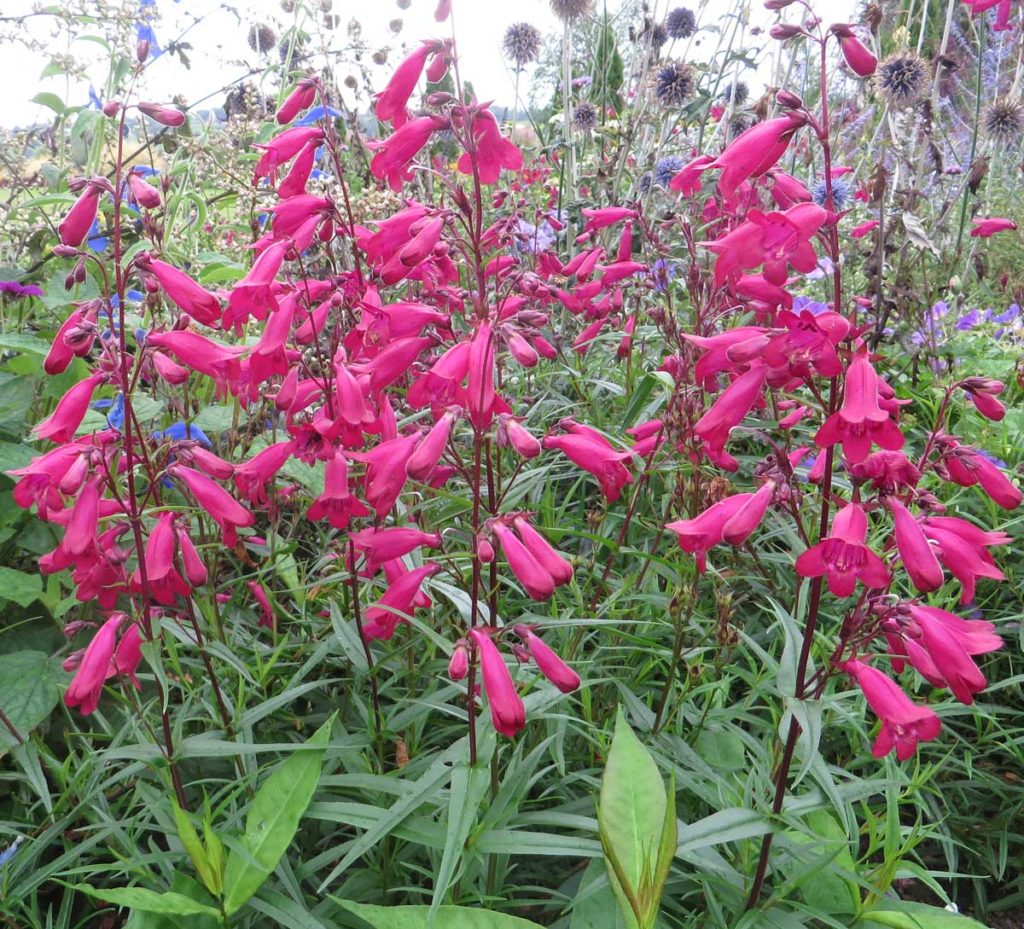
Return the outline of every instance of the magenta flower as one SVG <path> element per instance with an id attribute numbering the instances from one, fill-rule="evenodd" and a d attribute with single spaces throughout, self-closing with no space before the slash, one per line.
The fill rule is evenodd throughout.
<path id="1" fill-rule="evenodd" d="M 563 693 L 571 693 L 580 687 L 581 680 L 578 674 L 549 646 L 526 625 L 515 625 L 514 631 L 524 642 L 529 653 L 543 675 Z"/>
<path id="2" fill-rule="evenodd" d="M 760 122 L 738 135 L 728 147 L 712 162 L 708 165 L 709 169 L 722 169 L 717 188 L 727 201 L 733 200 L 740 185 L 752 177 L 757 177 L 767 172 L 781 159 L 794 135 L 806 122 L 806 117 L 797 112 L 791 112 L 784 116 Z"/>
<path id="3" fill-rule="evenodd" d="M 876 56 L 865 47 L 848 24 L 835 24 L 830 27 L 830 31 L 839 41 L 842 53 L 847 64 L 854 73 L 861 77 L 868 77 L 875 73 L 878 62 Z"/>
<path id="4" fill-rule="evenodd" d="M 144 251 L 137 256 L 136 264 L 142 271 L 152 274 L 170 299 L 179 309 L 204 325 L 216 327 L 221 319 L 221 307 L 218 299 L 177 268 L 153 257 Z"/>
<path id="5" fill-rule="evenodd" d="M 632 451 L 621 452 L 617 450 L 602 436 L 592 430 L 581 432 L 575 430 L 570 434 L 547 436 L 542 442 L 544 449 L 556 449 L 562 452 L 579 467 L 589 472 L 596 478 L 607 501 L 612 503 L 619 498 L 625 485 L 633 482 L 633 477 L 623 462 L 632 459 Z"/>
<path id="6" fill-rule="evenodd" d="M 438 117 L 425 116 L 412 119 L 402 124 L 393 135 L 384 140 L 367 143 L 376 151 L 369 167 L 375 177 L 386 180 L 393 191 L 400 191 L 404 183 L 412 178 L 411 163 L 428 142 L 433 133 L 448 126 L 446 121 Z"/>
<path id="7" fill-rule="evenodd" d="M 904 436 L 892 418 L 888 409 L 883 409 L 881 403 L 882 383 L 871 364 L 866 350 L 855 353 L 846 372 L 842 407 L 827 419 L 815 436 L 815 443 L 822 448 L 841 443 L 845 457 L 852 463 L 864 461 L 874 444 L 891 451 L 902 449 L 904 442 Z"/>
<path id="8" fill-rule="evenodd" d="M 440 566 L 432 561 L 420 567 L 406 572 L 403 566 L 399 575 L 394 579 L 376 605 L 367 610 L 364 617 L 363 628 L 364 635 L 367 640 L 391 639 L 399 623 L 408 621 L 403 617 L 412 614 L 421 596 L 420 587 L 423 581 L 440 571 Z M 396 561 L 389 563 L 401 567 L 401 562 Z M 425 605 L 430 605 L 428 599 Z"/>
<path id="9" fill-rule="evenodd" d="M 282 125 L 289 123 L 303 110 L 308 109 L 313 103 L 316 97 L 317 89 L 317 82 L 309 77 L 299 81 L 282 103 L 275 115 L 276 121 Z"/>
<path id="10" fill-rule="evenodd" d="M 124 613 L 118 612 L 110 615 L 97 632 L 83 654 L 75 675 L 65 693 L 65 704 L 71 708 L 78 707 L 82 715 L 91 715 L 96 709 L 106 680 L 114 674 L 112 664 L 117 644 L 117 634 L 120 627 L 128 618 Z"/>
<path id="11" fill-rule="evenodd" d="M 666 525 L 676 534 L 681 550 L 695 555 L 699 572 L 706 572 L 706 554 L 709 549 L 725 541 L 733 545 L 740 545 L 747 539 L 762 520 L 772 500 L 775 487 L 774 482 L 768 481 L 760 487 L 756 493 L 744 493 L 732 495 L 714 504 L 693 519 L 679 520 Z"/>
<path id="12" fill-rule="evenodd" d="M 502 168 L 518 172 L 523 166 L 523 158 L 520 149 L 502 134 L 496 118 L 487 108 L 478 111 L 473 118 L 472 128 L 475 150 L 475 160 L 467 151 L 460 156 L 457 166 L 460 172 L 467 175 L 474 174 L 474 160 L 481 183 L 492 184 L 498 181 Z"/>
<path id="13" fill-rule="evenodd" d="M 483 685 L 489 703 L 493 725 L 496 730 L 507 737 L 514 737 L 525 725 L 525 708 L 513 682 L 501 654 L 486 631 L 474 627 L 469 633 L 479 657 L 482 671 Z"/>
<path id="14" fill-rule="evenodd" d="M 237 529 L 254 525 L 255 517 L 240 504 L 223 488 L 201 472 L 175 463 L 169 470 L 169 474 L 181 480 L 191 493 L 200 509 L 204 510 L 221 528 L 223 544 L 232 548 L 237 540 Z"/>
<path id="15" fill-rule="evenodd" d="M 391 123 L 396 130 L 408 121 L 407 104 L 421 76 L 428 58 L 436 56 L 447 48 L 443 42 L 433 41 L 426 41 L 401 62 L 384 90 L 376 95 L 375 114 L 378 120 Z"/>
<path id="16" fill-rule="evenodd" d="M 81 424 L 91 403 L 94 392 L 99 385 L 105 381 L 106 375 L 102 373 L 95 373 L 77 383 L 65 393 L 52 413 L 35 427 L 33 432 L 37 437 L 51 440 L 56 443 L 65 443 L 70 441 Z"/>
<path id="17" fill-rule="evenodd" d="M 1017 230 L 1017 224 L 1009 219 L 996 217 L 992 218 L 982 218 L 972 220 L 973 229 L 971 231 L 970 236 L 975 237 L 988 238 L 1000 232 Z"/>
<path id="18" fill-rule="evenodd" d="M 1006 544 L 1011 541 L 1010 535 L 1000 532 L 987 532 L 965 520 L 953 517 L 929 517 L 922 522 L 926 536 L 938 545 L 937 553 L 940 561 L 958 580 L 962 586 L 961 605 L 975 600 L 976 579 L 981 578 L 1000 580 L 1005 579 L 986 547 Z"/>
<path id="19" fill-rule="evenodd" d="M 722 393 L 714 403 L 697 422 L 694 428 L 694 433 L 712 449 L 718 451 L 723 450 L 732 429 L 740 423 L 760 399 L 769 369 L 763 365 L 756 365 L 737 377 Z"/>
<path id="20" fill-rule="evenodd" d="M 915 587 L 920 591 L 925 592 L 937 589 L 943 584 L 944 575 L 933 547 L 929 542 L 919 521 L 894 497 L 888 497 L 886 503 L 893 515 L 895 542 L 905 569 Z"/>
<path id="21" fill-rule="evenodd" d="M 78 247 L 85 240 L 93 223 L 97 217 L 99 197 L 106 179 L 101 179 L 103 183 L 89 181 L 58 227 L 59 239 L 64 246 Z"/>
<path id="22" fill-rule="evenodd" d="M 32 284 L 25 285 L 13 280 L 7 280 L 5 281 L 0 281 L 0 294 L 9 294 L 13 296 L 43 296 L 44 292 L 38 285 Z"/>
<path id="23" fill-rule="evenodd" d="M 804 577 L 826 576 L 829 588 L 835 596 L 846 597 L 852 594 L 858 580 L 868 589 L 881 589 L 887 587 L 891 577 L 881 558 L 865 545 L 867 530 L 867 517 L 859 504 L 849 503 L 835 516 L 830 535 L 800 555 L 796 561 L 796 571 Z"/>
<path id="24" fill-rule="evenodd" d="M 920 741 L 930 741 L 938 736 L 941 726 L 939 719 L 930 708 L 914 704 L 899 686 L 882 672 L 856 659 L 844 663 L 843 668 L 855 678 L 872 710 L 881 721 L 881 729 L 872 748 L 872 754 L 876 757 L 884 757 L 895 748 L 898 759 L 904 761 L 913 756 Z"/>

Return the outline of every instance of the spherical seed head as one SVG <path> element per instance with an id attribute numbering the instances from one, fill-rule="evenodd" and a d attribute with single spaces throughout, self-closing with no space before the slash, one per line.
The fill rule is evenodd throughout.
<path id="1" fill-rule="evenodd" d="M 658 23 L 648 25 L 642 32 L 640 36 L 642 42 L 651 48 L 658 49 L 665 44 L 668 39 L 668 32 L 667 28 L 664 24 Z"/>
<path id="2" fill-rule="evenodd" d="M 725 102 L 732 102 L 737 106 L 741 106 L 746 102 L 749 97 L 749 90 L 746 84 L 742 80 L 728 85 L 721 93 L 721 99 Z"/>
<path id="3" fill-rule="evenodd" d="M 982 115 L 982 125 L 986 133 L 996 141 L 1005 144 L 1019 141 L 1024 132 L 1024 102 L 1007 97 L 1001 97 L 986 107 Z"/>
<path id="4" fill-rule="evenodd" d="M 506 55 L 519 69 L 536 60 L 539 56 L 542 44 L 542 37 L 540 31 L 533 25 L 525 22 L 521 22 L 509 26 L 505 33 L 503 47 Z"/>
<path id="5" fill-rule="evenodd" d="M 550 0 L 550 6 L 555 15 L 564 22 L 569 23 L 576 21 L 589 13 L 593 6 L 593 0 Z"/>
<path id="6" fill-rule="evenodd" d="M 694 13 L 691 9 L 683 7 L 677 7 L 668 14 L 666 21 L 666 27 L 669 36 L 674 39 L 685 39 L 693 35 L 696 30 L 696 18 Z"/>
<path id="7" fill-rule="evenodd" d="M 662 104 L 669 106 L 682 106 L 694 91 L 696 82 L 694 72 L 691 66 L 683 62 L 674 62 L 659 70 L 655 80 L 655 95 Z"/>
<path id="8" fill-rule="evenodd" d="M 593 129 L 598 125 L 599 119 L 599 115 L 596 107 L 591 102 L 583 101 L 577 104 L 573 112 L 573 125 L 578 129 L 582 131 L 588 131 Z"/>
<path id="9" fill-rule="evenodd" d="M 276 43 L 276 36 L 273 30 L 265 24 L 256 24 L 251 26 L 248 35 L 248 43 L 251 49 L 256 52 L 265 53 L 273 49 Z"/>
<path id="10" fill-rule="evenodd" d="M 842 211 L 852 204 L 855 192 L 851 185 L 841 177 L 832 177 L 832 196 L 833 208 L 838 211 Z M 827 186 L 824 178 L 820 178 L 815 184 L 812 190 L 812 201 L 820 206 L 824 206 L 827 198 Z"/>
<path id="11" fill-rule="evenodd" d="M 929 78 L 929 70 L 925 61 L 917 54 L 907 49 L 893 53 L 881 62 L 876 73 L 876 87 L 879 94 L 890 106 L 897 108 L 910 106 L 917 102 L 926 90 Z"/>
<path id="12" fill-rule="evenodd" d="M 656 164 L 654 174 L 654 178 L 657 184 L 667 188 L 669 184 L 676 174 L 684 167 L 686 163 L 685 159 L 677 155 L 672 155 L 661 158 Z"/>

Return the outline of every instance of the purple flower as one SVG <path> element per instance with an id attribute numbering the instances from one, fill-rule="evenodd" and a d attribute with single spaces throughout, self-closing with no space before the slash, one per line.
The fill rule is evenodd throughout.
<path id="1" fill-rule="evenodd" d="M 1009 306 L 1007 310 L 1003 313 L 989 317 L 989 321 L 998 324 L 1004 324 L 1009 323 L 1017 319 L 1020 315 L 1020 307 L 1015 303 Z"/>
<path id="2" fill-rule="evenodd" d="M 45 294 L 40 287 L 34 284 L 23 285 L 16 281 L 10 280 L 6 281 L 0 281 L 0 294 L 4 293 L 16 296 L 36 296 L 40 297 Z"/>
<path id="3" fill-rule="evenodd" d="M 956 330 L 967 331 L 973 328 L 983 321 L 980 310 L 975 308 L 960 318 L 955 325 Z"/>

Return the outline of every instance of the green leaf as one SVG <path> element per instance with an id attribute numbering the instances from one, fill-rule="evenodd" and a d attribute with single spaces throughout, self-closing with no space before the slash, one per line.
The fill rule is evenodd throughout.
<path id="1" fill-rule="evenodd" d="M 189 915 L 147 912 L 139 909 L 134 909 L 123 929 L 219 929 L 222 925 L 220 918 L 211 914 Z M 171 885 L 171 891 L 202 903 L 207 900 L 212 904 L 213 900 L 200 884 L 182 871 L 177 871 Z"/>
<path id="2" fill-rule="evenodd" d="M 43 591 L 42 577 L 37 574 L 30 574 L 6 567 L 0 567 L 0 601 L 6 601 L 15 603 L 22 607 L 27 607 L 36 600 Z"/>
<path id="3" fill-rule="evenodd" d="M 57 664 L 45 653 L 37 651 L 21 651 L 0 656 L 0 706 L 21 737 L 26 739 L 31 730 L 47 719 L 60 699 L 60 678 Z M 19 743 L 6 726 L 0 725 L 0 756 Z"/>
<path id="4" fill-rule="evenodd" d="M 258 889 L 272 872 L 293 840 L 301 819 L 309 804 L 319 781 L 324 754 L 335 717 L 331 716 L 306 743 L 316 749 L 297 751 L 280 765 L 257 792 L 252 801 L 240 850 L 233 850 L 229 853 L 225 870 L 225 909 L 229 915 L 237 911 Z"/>
<path id="5" fill-rule="evenodd" d="M 579 888 L 573 899 L 570 929 L 627 929 L 624 915 L 621 913 L 611 885 L 606 881 L 604 864 L 594 859 L 588 866 L 581 879 Z"/>
<path id="6" fill-rule="evenodd" d="M 172 800 L 172 810 L 179 837 L 191 859 L 196 871 L 208 891 L 219 896 L 222 890 L 221 883 L 221 871 L 215 871 L 203 844 L 187 813 L 181 809 L 177 803 Z"/>
<path id="7" fill-rule="evenodd" d="M 42 92 L 32 98 L 32 102 L 49 108 L 59 115 L 63 114 L 66 109 L 64 102 L 55 94 L 47 92 Z"/>
<path id="8" fill-rule="evenodd" d="M 198 902 L 185 895 L 173 892 L 160 893 L 139 887 L 103 889 L 97 889 L 85 884 L 75 884 L 75 889 L 91 897 L 119 906 L 129 907 L 139 910 L 167 915 L 211 915 L 216 917 L 220 915 L 216 909 Z"/>
<path id="9" fill-rule="evenodd" d="M 653 759 L 626 722 L 620 706 L 617 717 L 615 731 L 602 780 L 598 812 L 601 837 L 609 867 L 609 876 L 626 918 L 649 911 L 643 896 L 645 885 L 649 886 L 657 870 L 657 857 L 665 826 L 667 799 L 664 783 Z M 637 903 L 642 913 L 636 913 Z"/>
<path id="10" fill-rule="evenodd" d="M 976 920 L 935 907 L 922 904 L 904 904 L 898 909 L 874 910 L 863 914 L 861 922 L 870 922 L 896 929 L 987 929 L 984 925 Z"/>
<path id="11" fill-rule="evenodd" d="M 537 923 L 518 917 L 474 908 L 458 906 L 440 906 L 431 922 L 430 917 L 430 907 L 425 905 L 413 905 L 388 907 L 356 903 L 331 897 L 339 904 L 350 912 L 358 916 L 375 929 L 429 929 L 474 929 L 541 929 Z"/>
<path id="12" fill-rule="evenodd" d="M 481 759 L 474 768 L 464 761 L 456 765 L 452 772 L 448 810 L 448 818 L 445 845 L 440 866 L 435 877 L 434 891 L 430 908 L 432 914 L 438 910 L 453 876 L 489 782 L 488 762 Z"/>

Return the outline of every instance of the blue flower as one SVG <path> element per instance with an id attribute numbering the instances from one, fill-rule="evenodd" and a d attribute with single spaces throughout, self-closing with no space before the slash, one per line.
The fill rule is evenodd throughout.
<path id="1" fill-rule="evenodd" d="M 663 259 L 657 259 L 651 269 L 651 276 L 656 290 L 663 293 L 668 291 L 671 280 L 675 277 L 677 266 L 675 262 L 670 262 Z"/>
<path id="2" fill-rule="evenodd" d="M 25 837 L 18 835 L 11 844 L 0 853 L 0 866 L 4 865 L 12 859 L 17 852 L 20 844 Z"/>
<path id="3" fill-rule="evenodd" d="M 97 217 L 90 228 L 87 238 L 88 247 L 94 251 L 99 252 L 105 251 L 109 245 L 109 238 L 101 233 L 99 222 L 99 218 Z"/>
<path id="4" fill-rule="evenodd" d="M 830 309 L 827 303 L 816 301 L 809 297 L 804 295 L 799 295 L 794 298 L 792 311 L 798 315 L 801 311 L 806 310 L 814 315 L 817 315 Z"/>
<path id="5" fill-rule="evenodd" d="M 1004 324 L 1009 323 L 1017 319 L 1020 315 L 1020 307 L 1015 303 L 1010 305 L 1008 309 L 1003 313 L 989 317 L 989 321 L 998 324 Z"/>
<path id="6" fill-rule="evenodd" d="M 145 297 L 140 291 L 134 289 L 130 289 L 125 292 L 126 301 L 130 303 L 140 303 L 144 301 Z M 117 294 L 113 294 L 110 299 L 110 303 L 113 308 L 117 308 L 121 303 Z"/>
<path id="7" fill-rule="evenodd" d="M 967 331 L 973 328 L 982 322 L 981 310 L 975 308 L 960 318 L 955 324 L 955 328 L 960 331 Z"/>
<path id="8" fill-rule="evenodd" d="M 331 107 L 326 107 L 323 105 L 317 105 L 309 110 L 304 116 L 294 122 L 294 126 L 308 126 L 326 117 L 332 118 L 337 118 L 342 116 L 341 112 Z"/>
<path id="9" fill-rule="evenodd" d="M 152 433 L 153 439 L 167 439 L 173 441 L 181 441 L 192 440 L 197 441 L 206 448 L 212 447 L 212 443 L 208 436 L 197 426 L 193 424 L 187 424 L 182 421 L 178 421 L 165 430 Z"/>
<path id="10" fill-rule="evenodd" d="M 88 106 L 89 108 L 98 109 L 102 109 L 102 102 L 94 86 L 90 83 L 88 94 L 89 101 Z"/>
<path id="11" fill-rule="evenodd" d="M 832 194 L 834 210 L 840 211 L 852 204 L 854 193 L 852 186 L 841 177 L 834 177 L 832 181 Z M 824 206 L 827 195 L 827 186 L 823 177 L 815 183 L 812 192 L 812 199 L 820 206 Z"/>
<path id="12" fill-rule="evenodd" d="M 667 187 L 675 175 L 685 166 L 686 162 L 682 157 L 673 155 L 660 159 L 655 166 L 654 177 L 657 184 L 663 187 Z"/>
<path id="13" fill-rule="evenodd" d="M 97 401 L 92 404 L 93 408 L 99 410 L 109 410 L 106 417 L 108 426 L 112 429 L 120 431 L 123 428 L 125 419 L 125 410 L 123 393 L 119 392 L 114 401 L 107 399 L 102 399 Z"/>

